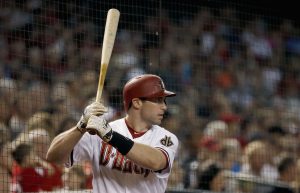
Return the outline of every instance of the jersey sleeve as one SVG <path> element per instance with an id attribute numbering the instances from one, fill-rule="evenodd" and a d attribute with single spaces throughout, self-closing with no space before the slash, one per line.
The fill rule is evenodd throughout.
<path id="1" fill-rule="evenodd" d="M 89 133 L 85 133 L 83 136 L 75 146 L 70 155 L 69 158 L 68 162 L 65 163 L 66 168 L 67 167 L 71 167 L 73 164 L 88 160 L 91 160 L 93 152 L 92 146 L 93 142 L 93 136 L 88 134 Z"/>
<path id="2" fill-rule="evenodd" d="M 166 133 L 165 135 L 161 135 L 159 139 L 156 143 L 155 147 L 163 152 L 167 160 L 167 167 L 164 169 L 160 171 L 155 172 L 156 176 L 160 178 L 165 178 L 169 176 L 173 163 L 175 157 L 177 152 L 178 147 L 178 143 L 179 143 L 178 139 L 174 134 L 170 133 Z"/>

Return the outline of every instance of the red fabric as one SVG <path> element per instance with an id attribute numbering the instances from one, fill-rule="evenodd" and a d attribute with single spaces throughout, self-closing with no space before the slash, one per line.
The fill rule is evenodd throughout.
<path id="1" fill-rule="evenodd" d="M 43 182 L 43 174 L 38 173 L 36 168 L 23 168 L 20 173 L 17 177 L 17 179 L 20 184 L 22 188 L 23 192 L 37 192 L 41 190 L 42 190 L 41 186 Z"/>
<path id="2" fill-rule="evenodd" d="M 93 188 L 92 184 L 93 176 L 92 170 L 92 166 L 90 162 L 84 162 L 83 167 L 86 178 L 85 187 L 87 189 L 91 189 Z"/>
<path id="3" fill-rule="evenodd" d="M 220 117 L 221 120 L 227 123 L 234 123 L 232 122 L 238 123 L 242 121 L 242 117 L 236 114 L 232 114 L 231 113 L 227 114 L 222 114 Z"/>
<path id="4" fill-rule="evenodd" d="M 234 83 L 234 77 L 228 72 L 224 71 L 220 73 L 216 78 L 216 84 L 220 87 L 224 89 L 229 89 Z"/>
<path id="5" fill-rule="evenodd" d="M 93 175 L 92 174 L 88 176 L 87 175 L 85 186 L 86 189 L 93 189 L 92 183 L 93 179 Z"/>
<path id="6" fill-rule="evenodd" d="M 12 170 L 13 182 L 16 182 L 17 178 L 16 180 L 16 176 L 20 175 L 22 168 L 14 161 L 12 166 Z"/>
<path id="7" fill-rule="evenodd" d="M 215 138 L 209 137 L 204 137 L 202 138 L 201 139 L 199 145 L 199 147 L 202 147 L 214 152 L 217 152 L 221 150 L 221 147 L 217 140 L 213 139 Z"/>
<path id="8" fill-rule="evenodd" d="M 62 174 L 62 169 L 57 166 L 58 165 L 52 164 L 50 164 L 54 167 L 55 171 L 53 175 L 51 176 L 48 175 L 44 176 L 42 186 L 41 184 L 42 190 L 47 191 L 52 191 L 56 189 L 61 188 L 63 187 Z"/>
<path id="9" fill-rule="evenodd" d="M 18 164 L 14 164 L 13 167 L 13 184 L 17 185 L 19 183 L 24 192 L 36 192 L 40 190 L 47 191 L 52 191 L 56 189 L 61 188 L 63 187 L 62 174 L 62 169 L 53 163 L 52 165 L 55 169 L 54 175 L 50 176 L 49 177 L 48 172 L 46 169 L 39 167 L 21 168 Z"/>
<path id="10" fill-rule="evenodd" d="M 20 175 L 22 170 L 20 166 L 17 164 L 18 163 L 14 161 L 12 167 L 12 193 L 20 192 L 18 188 L 19 188 L 19 185 L 18 178 Z"/>
<path id="11" fill-rule="evenodd" d="M 148 131 L 142 132 L 137 132 L 133 129 L 135 128 L 130 127 L 125 118 L 125 122 L 127 126 L 127 127 L 129 130 L 129 131 L 131 134 L 133 138 L 137 138 L 140 137 L 146 133 Z"/>

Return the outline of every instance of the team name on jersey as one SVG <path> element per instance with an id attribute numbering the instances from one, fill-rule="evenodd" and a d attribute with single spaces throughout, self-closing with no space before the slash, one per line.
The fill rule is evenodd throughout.
<path id="1" fill-rule="evenodd" d="M 116 150 L 115 148 L 108 144 L 102 141 L 102 143 L 100 153 L 99 164 L 107 167 L 108 163 L 113 159 L 112 169 L 114 169 L 124 173 L 133 173 L 142 175 L 145 177 L 147 177 L 151 171 L 152 170 L 146 169 L 135 164 L 135 163 L 128 159 Z"/>

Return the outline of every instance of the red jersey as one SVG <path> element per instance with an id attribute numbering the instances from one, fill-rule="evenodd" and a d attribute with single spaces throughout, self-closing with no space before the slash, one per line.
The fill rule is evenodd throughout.
<path id="1" fill-rule="evenodd" d="M 28 167 L 30 168 L 22 168 L 20 173 L 17 177 L 17 180 L 19 183 L 23 192 L 37 192 L 41 190 L 42 190 L 43 179 L 46 174 L 46 173 L 45 169 L 41 168 Z"/>

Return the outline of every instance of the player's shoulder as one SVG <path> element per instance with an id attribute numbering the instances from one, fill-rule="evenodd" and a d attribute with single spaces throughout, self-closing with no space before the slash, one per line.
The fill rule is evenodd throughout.
<path id="1" fill-rule="evenodd" d="M 161 135 L 165 135 L 170 136 L 173 138 L 176 138 L 177 140 L 177 136 L 173 133 L 166 129 L 158 125 L 154 125 L 152 126 L 153 132 L 158 133 Z"/>
<path id="2" fill-rule="evenodd" d="M 153 132 L 153 136 L 158 142 L 164 146 L 172 148 L 171 147 L 177 148 L 179 143 L 179 140 L 175 134 L 164 128 L 160 126 L 156 125 L 154 125 L 153 127 L 152 125 Z"/>

